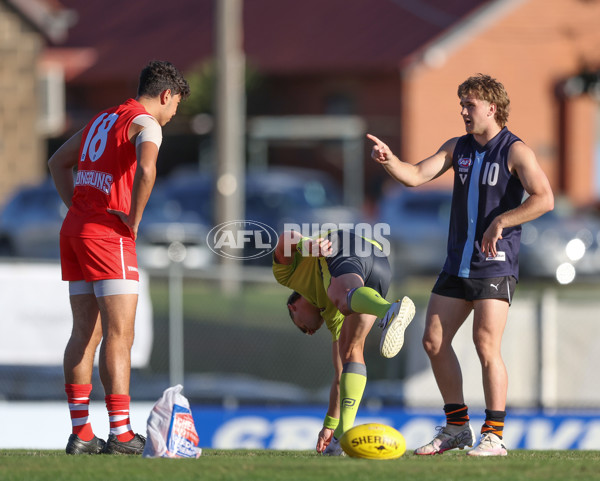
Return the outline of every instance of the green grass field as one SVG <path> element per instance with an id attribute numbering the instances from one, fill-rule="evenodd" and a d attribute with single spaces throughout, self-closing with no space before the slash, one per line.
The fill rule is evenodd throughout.
<path id="1" fill-rule="evenodd" d="M 346 458 L 328 458 L 306 451 L 239 450 L 206 450 L 200 459 L 146 459 L 139 457 L 93 456 L 68 456 L 59 451 L 0 450 L 0 481 L 53 481 L 108 480 L 115 479 L 131 481 L 146 480 L 182 481 L 186 480 L 301 481 L 325 480 L 380 481 L 396 480 L 409 481 L 451 481 L 482 480 L 497 481 L 600 480 L 600 451 L 511 451 L 507 457 L 498 458 L 474 459 L 459 451 L 432 457 L 423 457 L 407 454 L 396 460 L 380 461 Z"/>

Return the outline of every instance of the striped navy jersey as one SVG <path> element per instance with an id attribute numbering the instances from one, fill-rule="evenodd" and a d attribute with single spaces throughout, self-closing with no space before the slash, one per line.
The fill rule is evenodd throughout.
<path id="1" fill-rule="evenodd" d="M 455 174 L 446 261 L 443 270 L 452 275 L 465 278 L 487 278 L 511 275 L 518 279 L 518 256 L 521 233 L 521 225 L 503 229 L 502 238 L 497 241 L 497 256 L 489 259 L 480 251 L 483 234 L 496 216 L 520 205 L 523 199 L 524 189 L 519 179 L 508 170 L 508 155 L 510 147 L 513 143 L 520 140 L 505 127 L 483 147 L 479 145 L 471 134 L 459 137 L 453 155 L 453 166 Z"/>

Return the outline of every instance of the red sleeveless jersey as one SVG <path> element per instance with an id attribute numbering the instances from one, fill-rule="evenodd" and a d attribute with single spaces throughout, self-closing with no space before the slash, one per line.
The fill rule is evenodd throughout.
<path id="1" fill-rule="evenodd" d="M 61 231 L 61 235 L 90 238 L 131 237 L 131 232 L 116 215 L 108 213 L 106 209 L 113 209 L 129 213 L 133 183 L 137 162 L 135 145 L 129 141 L 128 134 L 131 123 L 136 116 L 149 114 L 141 104 L 132 98 L 124 103 L 99 113 L 84 129 L 79 155 L 78 167 L 72 204 L 63 223 Z"/>

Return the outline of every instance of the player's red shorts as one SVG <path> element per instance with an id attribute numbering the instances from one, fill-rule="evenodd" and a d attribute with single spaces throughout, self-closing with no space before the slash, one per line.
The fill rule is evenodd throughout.
<path id="1" fill-rule="evenodd" d="M 62 275 L 62 279 L 66 281 L 77 281 L 84 280 L 88 282 L 110 279 L 126 279 L 139 281 L 139 276 L 134 239 L 124 237 L 106 238 L 81 238 L 60 235 L 60 247 Z"/>

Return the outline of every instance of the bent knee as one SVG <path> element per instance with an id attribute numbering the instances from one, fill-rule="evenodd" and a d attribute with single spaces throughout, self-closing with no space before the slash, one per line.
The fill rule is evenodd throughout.
<path id="1" fill-rule="evenodd" d="M 134 340 L 134 333 L 130 332 L 126 332 L 120 331 L 114 332 L 114 331 L 106 334 L 103 338 L 105 343 L 109 343 L 115 345 L 120 345 L 127 346 L 130 348 L 132 347 Z"/>
<path id="2" fill-rule="evenodd" d="M 501 345 L 500 340 L 493 337 L 489 335 L 478 335 L 473 335 L 473 342 L 477 353 L 480 358 L 491 358 L 499 356 L 501 351 Z"/>
<path id="3" fill-rule="evenodd" d="M 331 298 L 330 299 L 337 309 L 346 317 L 354 312 L 349 308 L 347 301 L 347 294 L 343 295 L 337 295 Z"/>
<path id="4" fill-rule="evenodd" d="M 348 306 L 346 302 L 347 301 L 342 301 L 334 303 L 336 307 L 344 316 L 348 316 L 354 313 Z"/>
<path id="5" fill-rule="evenodd" d="M 475 346 L 477 355 L 482 362 L 490 362 L 496 359 L 501 359 L 501 351 L 495 344 L 487 343 L 476 343 Z"/>
<path id="6" fill-rule="evenodd" d="M 442 346 L 441 340 L 435 337 L 425 334 L 422 339 L 422 344 L 424 349 L 428 356 L 434 356 L 440 353 Z"/>

